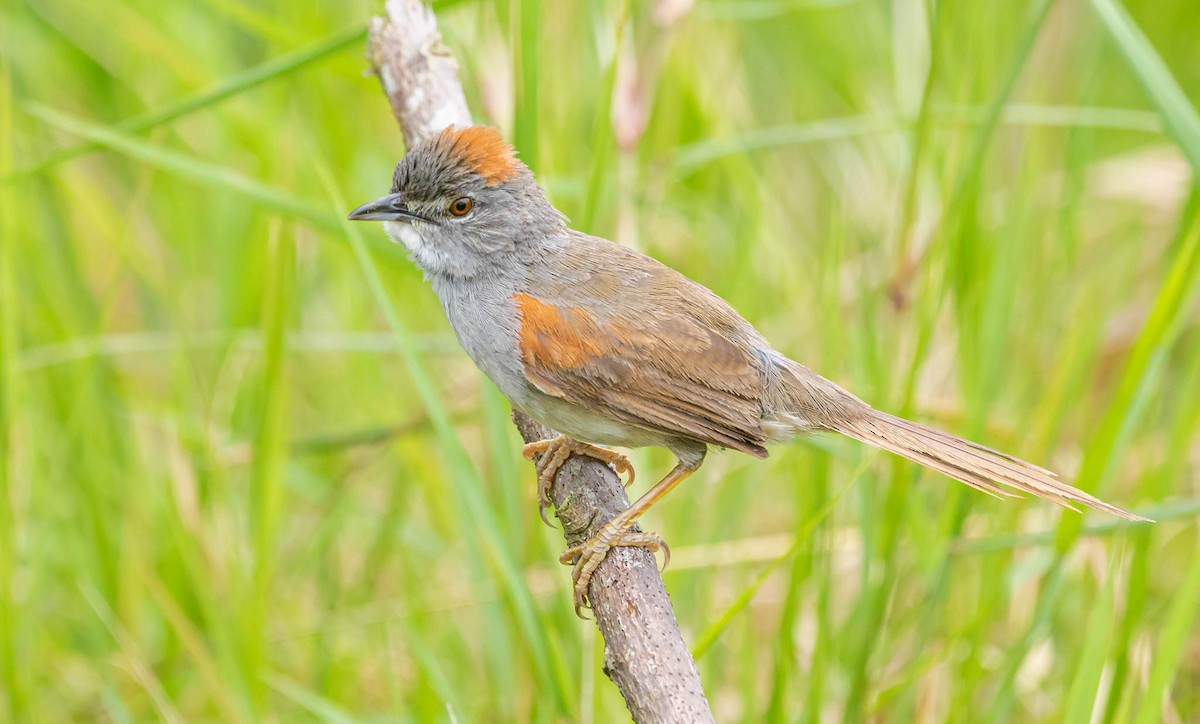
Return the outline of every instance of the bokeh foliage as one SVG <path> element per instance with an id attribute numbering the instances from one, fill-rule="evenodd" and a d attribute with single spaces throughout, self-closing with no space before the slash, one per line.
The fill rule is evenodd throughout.
<path id="1" fill-rule="evenodd" d="M 848 441 L 819 439 L 780 449 L 766 462 L 723 453 L 646 518 L 676 552 L 666 578 L 719 720 L 1193 721 L 1200 718 L 1200 530 L 1200 215 L 1195 180 L 1200 163 L 1200 18 L 1193 0 L 1018 0 L 960 3 L 914 0 L 454 1 L 435 3 L 479 118 L 502 127 L 576 226 L 640 248 L 715 289 L 785 351 L 883 408 L 952 429 L 1050 466 L 1117 504 L 1160 519 L 1151 527 L 1062 512 L 1040 501 L 998 502 Z M 385 192 L 402 140 L 362 57 L 371 2 L 5 0 L 0 12 L 0 716 L 15 721 L 620 720 L 624 705 L 600 672 L 601 642 L 572 615 L 559 534 L 537 522 L 532 470 L 520 458 L 506 403 L 457 348 L 431 290 L 377 226 L 341 222 L 349 208 Z M 637 452 L 641 481 L 669 468 L 665 452 Z"/>

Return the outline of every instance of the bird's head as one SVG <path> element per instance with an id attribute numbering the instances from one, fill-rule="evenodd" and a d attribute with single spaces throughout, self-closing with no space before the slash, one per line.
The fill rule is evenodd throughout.
<path id="1" fill-rule="evenodd" d="M 515 151 L 494 128 L 477 126 L 462 128 L 452 126 L 413 147 L 396 166 L 390 194 L 360 207 L 349 214 L 349 220 L 382 220 L 390 237 L 407 248 L 415 262 L 430 276 L 471 277 L 500 270 L 500 265 L 563 228 L 564 219 L 549 203 L 529 170 L 515 155 Z"/>

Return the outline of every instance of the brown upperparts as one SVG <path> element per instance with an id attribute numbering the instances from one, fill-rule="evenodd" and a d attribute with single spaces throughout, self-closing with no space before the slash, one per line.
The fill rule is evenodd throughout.
<path id="1" fill-rule="evenodd" d="M 765 457 L 765 437 L 761 423 L 761 384 L 756 355 L 742 344 L 704 325 L 686 310 L 658 309 L 656 316 L 617 316 L 597 314 L 600 310 L 541 298 L 521 291 L 513 296 L 519 315 L 518 345 L 525 377 L 543 392 L 643 429 L 663 431 Z M 618 295 L 613 304 L 625 304 Z"/>

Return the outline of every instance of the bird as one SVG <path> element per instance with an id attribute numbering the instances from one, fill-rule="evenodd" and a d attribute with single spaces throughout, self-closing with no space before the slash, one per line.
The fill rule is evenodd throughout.
<path id="1" fill-rule="evenodd" d="M 413 145 L 395 166 L 390 193 L 350 212 L 348 220 L 381 220 L 390 239 L 403 245 L 431 285 L 462 348 L 516 409 L 561 433 L 558 437 L 525 445 L 525 457 L 538 456 L 538 496 L 543 515 L 555 474 L 571 454 L 586 455 L 610 464 L 631 483 L 635 472 L 627 457 L 607 448 L 663 447 L 678 461 L 668 474 L 583 544 L 567 549 L 559 559 L 571 566 L 575 612 L 588 605 L 591 576 L 613 546 L 666 548 L 660 536 L 630 529 L 639 517 L 702 466 L 710 446 L 767 458 L 767 446 L 814 433 L 834 432 L 896 454 L 997 498 L 1030 494 L 1074 510 L 1078 503 L 1133 521 L 1149 521 L 1060 481 L 1047 469 L 940 430 L 877 410 L 840 386 L 777 351 L 755 328 L 714 292 L 660 262 L 623 245 L 573 230 L 499 131 L 490 126 L 452 126 Z"/>

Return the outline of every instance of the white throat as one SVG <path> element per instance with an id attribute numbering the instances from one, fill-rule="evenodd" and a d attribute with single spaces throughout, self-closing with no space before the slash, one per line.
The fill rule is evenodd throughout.
<path id="1" fill-rule="evenodd" d="M 394 242 L 399 243 L 406 247 L 411 253 L 418 254 L 425 242 L 419 231 L 413 225 L 409 223 L 390 221 L 385 221 L 384 226 L 385 230 L 389 236 Z"/>

